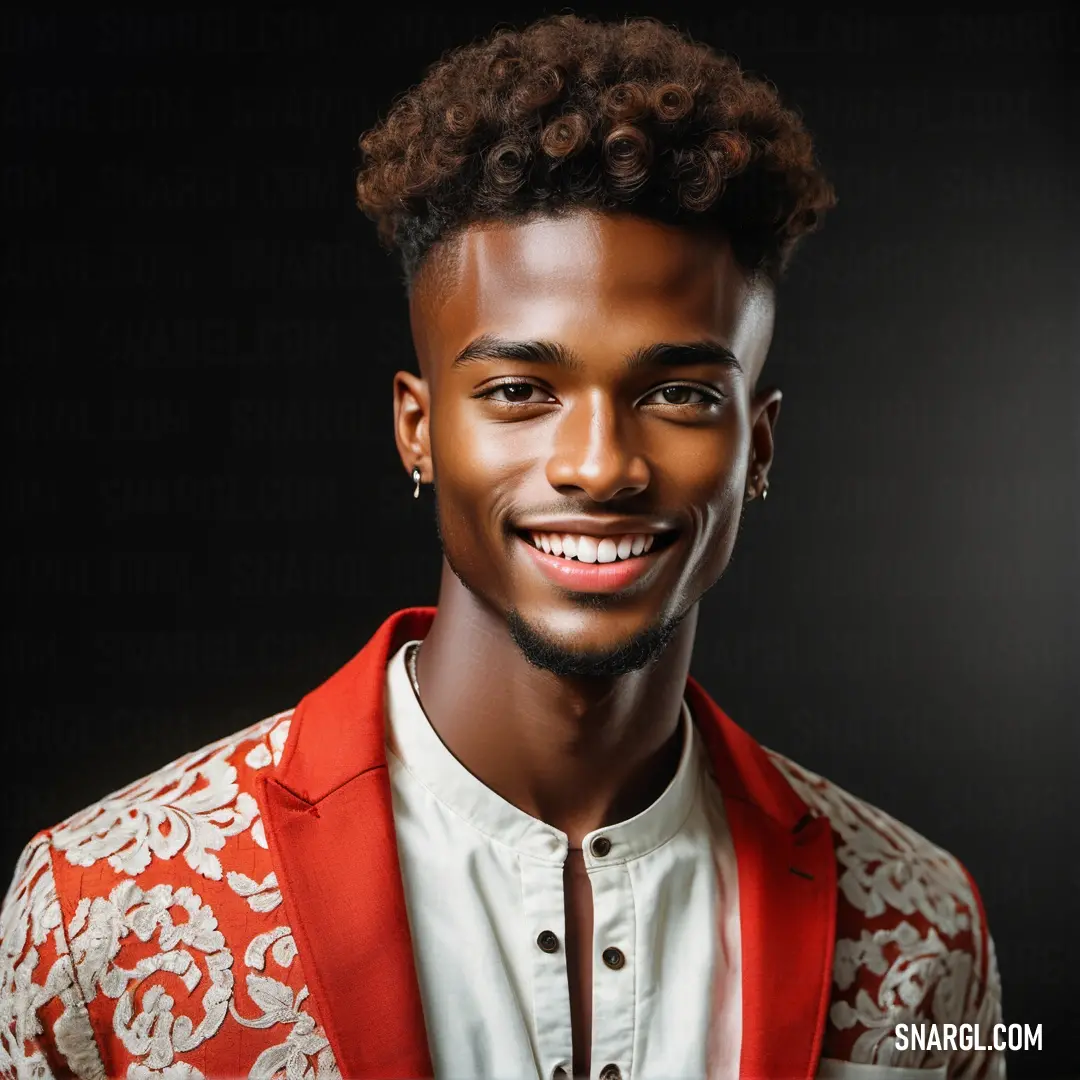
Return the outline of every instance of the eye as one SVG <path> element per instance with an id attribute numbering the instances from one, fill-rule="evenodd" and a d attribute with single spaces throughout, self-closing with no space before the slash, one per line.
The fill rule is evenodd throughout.
<path id="1" fill-rule="evenodd" d="M 717 392 L 700 387 L 683 384 L 674 384 L 659 388 L 651 393 L 644 403 L 649 403 L 650 399 L 660 396 L 663 400 L 652 403 L 686 407 L 714 407 L 722 404 L 722 396 Z"/>
<path id="2" fill-rule="evenodd" d="M 525 382 L 507 382 L 489 388 L 476 396 L 493 401 L 498 404 L 536 404 L 545 403 L 554 400 L 548 392 L 533 384 Z"/>

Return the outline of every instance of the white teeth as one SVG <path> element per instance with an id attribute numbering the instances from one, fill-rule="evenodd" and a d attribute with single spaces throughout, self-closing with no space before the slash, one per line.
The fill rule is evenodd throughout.
<path id="1" fill-rule="evenodd" d="M 595 537 L 579 534 L 562 534 L 531 532 L 530 538 L 534 546 L 546 553 L 587 563 L 611 563 L 619 560 L 641 555 L 650 551 L 656 539 L 655 535 L 629 534 L 619 537 Z"/>
<path id="2" fill-rule="evenodd" d="M 597 554 L 598 544 L 596 540 L 588 536 L 579 536 L 577 539 L 577 557 L 578 561 L 591 564 L 597 562 Z"/>
<path id="3" fill-rule="evenodd" d="M 605 538 L 597 545 L 597 561 L 600 563 L 611 563 L 616 561 L 618 552 L 617 545 L 615 541 L 609 538 Z"/>

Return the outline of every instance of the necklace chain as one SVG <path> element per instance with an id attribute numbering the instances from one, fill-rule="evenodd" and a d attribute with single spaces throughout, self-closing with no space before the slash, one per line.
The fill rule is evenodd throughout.
<path id="1" fill-rule="evenodd" d="M 418 699 L 420 698 L 420 693 L 416 668 L 419 645 L 415 644 L 409 647 L 406 656 L 406 664 L 411 683 Z"/>

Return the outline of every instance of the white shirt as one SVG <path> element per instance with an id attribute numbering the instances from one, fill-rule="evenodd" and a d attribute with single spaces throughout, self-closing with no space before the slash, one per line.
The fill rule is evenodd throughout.
<path id="1" fill-rule="evenodd" d="M 564 938 L 566 925 L 563 869 L 568 851 L 567 835 L 518 809 L 483 784 L 452 755 L 430 725 L 415 694 L 404 662 L 409 643 L 395 654 L 387 668 L 387 749 L 398 849 L 432 1061 L 437 1080 L 545 1080 L 572 1071 L 572 1032 Z M 685 701 L 681 712 L 685 735 L 677 773 L 656 802 L 631 819 L 587 834 L 582 845 L 594 906 L 591 1079 L 611 1080 L 736 1080 L 741 1046 L 741 986 L 738 896 L 735 854 L 718 789 Z M 612 946 L 626 958 L 619 969 L 608 968 L 601 955 Z M 592 841 L 603 835 L 612 845 L 605 856 L 593 854 Z M 557 937 L 555 951 L 545 951 L 537 942 L 544 931 Z"/>

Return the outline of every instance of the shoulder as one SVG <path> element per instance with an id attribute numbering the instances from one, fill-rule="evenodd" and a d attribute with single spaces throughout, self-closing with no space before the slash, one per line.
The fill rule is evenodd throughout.
<path id="1" fill-rule="evenodd" d="M 1000 988 L 993 947 L 977 885 L 958 858 L 887 813 L 772 750 L 765 753 L 813 814 L 829 819 L 836 853 L 838 882 L 837 919 L 832 995 L 826 1039 L 827 1056 L 847 1061 L 925 1068 L 948 1064 L 951 1076 L 963 1060 L 966 1076 L 996 1076 L 1000 1061 L 956 1048 L 911 1046 L 910 1025 L 937 1025 L 940 1034 L 948 1024 L 980 1023 L 985 1033 L 1000 1019 Z"/>
<path id="2" fill-rule="evenodd" d="M 23 850 L 4 902 L 4 937 L 9 943 L 16 914 L 49 927 L 60 915 L 72 916 L 83 898 L 108 896 L 135 881 L 146 890 L 163 884 L 196 892 L 222 885 L 239 898 L 252 896 L 262 884 L 248 875 L 269 868 L 267 844 L 254 791 L 258 773 L 279 760 L 290 728 L 291 710 L 267 718 L 232 735 L 187 754 L 94 803 L 34 837 Z"/>
<path id="3" fill-rule="evenodd" d="M 821 776 L 772 751 L 766 751 L 771 761 L 813 813 L 828 818 L 835 837 L 841 893 L 847 902 L 869 920 L 892 910 L 904 914 L 919 913 L 941 932 L 950 935 L 970 927 L 970 917 L 978 912 L 979 900 L 970 876 L 957 858 L 900 821 Z"/>
<path id="4" fill-rule="evenodd" d="M 0 912 L 0 1076 L 10 1067 L 19 1075 L 44 1075 L 66 1062 L 80 1075 L 98 1072 L 101 1059 L 137 1066 L 173 1061 L 173 1054 L 194 1049 L 227 1026 L 238 1039 L 242 1028 L 266 1031 L 251 1043 L 257 1054 L 271 1045 L 281 1024 L 315 1026 L 300 1010 L 307 993 L 270 859 L 255 790 L 259 774 L 279 760 L 288 737 L 291 713 L 286 711 L 187 754 L 36 835 L 24 849 Z M 139 998 L 133 990 L 149 978 L 155 985 Z M 146 1039 L 151 1026 L 164 1036 Z"/>
<path id="5" fill-rule="evenodd" d="M 267 718 L 240 731 L 187 754 L 85 808 L 49 830 L 52 846 L 60 862 L 88 871 L 136 876 L 168 866 L 171 873 L 189 873 L 208 881 L 221 881 L 227 872 L 228 857 L 236 849 L 253 845 L 266 850 L 266 841 L 254 793 L 257 774 L 279 760 L 289 733 L 291 710 Z"/>

